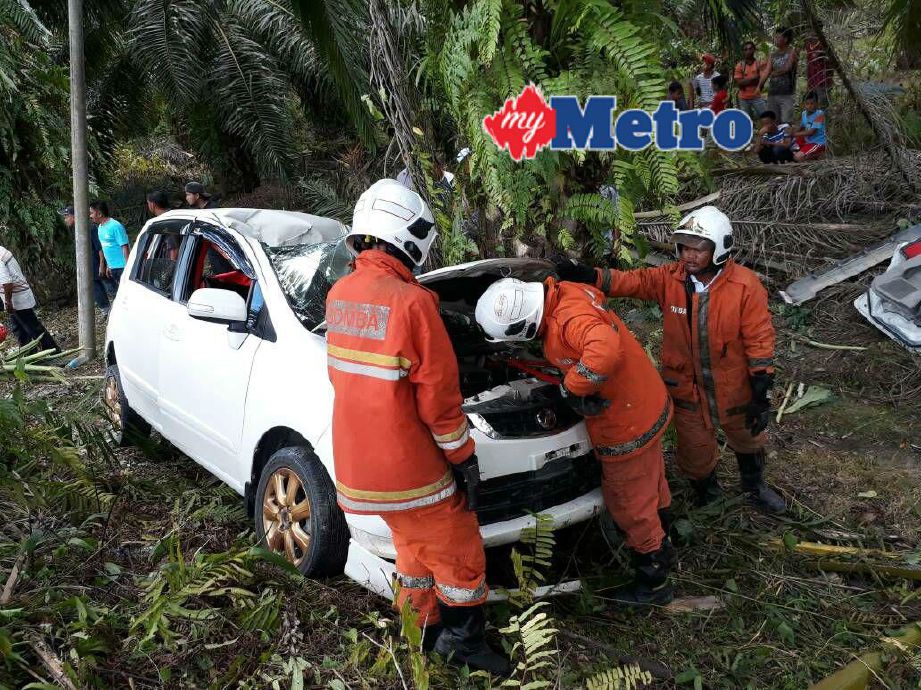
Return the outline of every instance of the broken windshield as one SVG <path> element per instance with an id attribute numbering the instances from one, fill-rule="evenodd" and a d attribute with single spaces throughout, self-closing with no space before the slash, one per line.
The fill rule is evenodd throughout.
<path id="1" fill-rule="evenodd" d="M 275 247 L 263 245 L 291 308 L 305 327 L 312 331 L 324 321 L 326 297 L 334 282 L 349 272 L 349 265 L 353 257 L 342 239 L 318 244 Z"/>

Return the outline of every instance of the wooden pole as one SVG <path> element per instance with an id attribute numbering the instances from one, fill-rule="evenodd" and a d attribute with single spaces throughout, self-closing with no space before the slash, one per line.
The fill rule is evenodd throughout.
<path id="1" fill-rule="evenodd" d="M 92 245 L 89 235 L 88 197 L 87 132 L 83 23 L 83 0 L 68 0 L 70 64 L 71 124 L 73 199 L 74 205 L 78 308 L 78 326 L 81 355 L 70 364 L 75 367 L 95 357 L 95 325 L 92 266 Z"/>

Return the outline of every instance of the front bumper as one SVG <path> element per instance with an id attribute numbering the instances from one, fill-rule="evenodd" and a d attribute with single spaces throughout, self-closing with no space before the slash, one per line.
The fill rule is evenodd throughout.
<path id="1" fill-rule="evenodd" d="M 348 558 L 345 567 L 346 575 L 369 590 L 392 600 L 392 582 L 395 572 L 396 553 L 389 535 L 383 536 L 360 529 L 353 516 L 349 516 L 351 535 Z M 566 503 L 544 510 L 541 514 L 550 518 L 553 531 L 589 520 L 603 510 L 603 498 L 599 488 Z M 536 518 L 530 515 L 481 527 L 480 531 L 486 548 L 514 543 L 520 540 L 522 531 L 536 525 Z M 561 593 L 578 591 L 581 585 L 577 579 L 539 588 L 534 593 L 537 598 Z M 498 588 L 490 591 L 490 601 L 506 599 L 509 591 Z"/>

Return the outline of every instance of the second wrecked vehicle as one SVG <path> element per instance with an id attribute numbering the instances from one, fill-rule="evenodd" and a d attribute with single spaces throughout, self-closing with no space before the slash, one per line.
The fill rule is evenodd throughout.
<path id="1" fill-rule="evenodd" d="M 132 249 L 107 327 L 105 400 L 118 438 L 125 443 L 152 428 L 243 496 L 259 538 L 310 576 L 344 573 L 382 596 L 390 596 L 395 553 L 387 525 L 376 515 L 344 515 L 337 505 L 330 430 L 333 392 L 328 379 L 325 333 L 325 298 L 333 282 L 347 272 L 350 256 L 341 240 L 346 228 L 336 221 L 300 213 L 245 209 L 172 211 L 148 222 Z M 531 281 L 548 275 L 551 264 L 525 259 L 479 261 L 422 275 L 419 280 L 441 296 L 441 312 L 457 353 L 463 393 L 482 473 L 480 523 L 486 550 L 518 542 L 524 529 L 535 524 L 534 513 L 546 514 L 554 530 L 588 520 L 602 509 L 600 474 L 584 424 L 561 399 L 557 387 L 526 350 L 483 340 L 472 315 L 477 299 L 491 281 L 510 273 Z M 373 419 L 354 433 L 373 433 Z M 556 587 L 572 589 L 577 583 L 557 583 Z"/>
<path id="2" fill-rule="evenodd" d="M 869 290 L 855 300 L 854 305 L 863 316 L 881 331 L 904 347 L 916 353 L 921 353 L 921 239 L 910 242 L 906 242 L 897 247 L 886 271 L 872 280 Z"/>

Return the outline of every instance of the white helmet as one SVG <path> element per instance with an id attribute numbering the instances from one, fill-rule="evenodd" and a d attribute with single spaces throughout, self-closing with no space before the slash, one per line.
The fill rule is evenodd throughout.
<path id="1" fill-rule="evenodd" d="M 671 240 L 676 246 L 676 256 L 681 256 L 678 246 L 682 244 L 696 248 L 701 248 L 702 244 L 693 238 L 700 238 L 711 241 L 715 247 L 714 252 L 713 263 L 718 265 L 727 262 L 733 243 L 732 226 L 730 220 L 724 213 L 714 206 L 705 206 L 693 211 L 682 219 L 672 236 Z"/>
<path id="2" fill-rule="evenodd" d="M 355 242 L 368 236 L 392 245 L 407 255 L 416 266 L 424 264 L 437 235 L 432 214 L 420 195 L 393 179 L 386 178 L 377 181 L 360 196 L 354 208 L 352 226 L 346 238 L 347 245 L 354 255 L 359 252 Z"/>
<path id="3" fill-rule="evenodd" d="M 544 285 L 539 282 L 526 282 L 513 278 L 505 278 L 492 283 L 479 299 L 475 311 L 476 319 L 490 341 L 526 341 L 534 338 L 541 324 L 544 305 Z"/>

